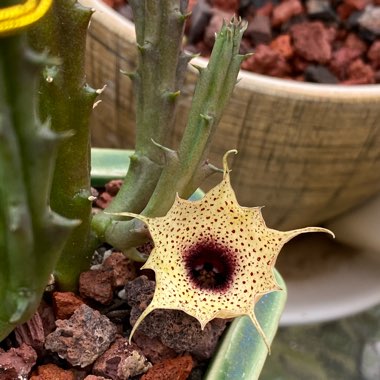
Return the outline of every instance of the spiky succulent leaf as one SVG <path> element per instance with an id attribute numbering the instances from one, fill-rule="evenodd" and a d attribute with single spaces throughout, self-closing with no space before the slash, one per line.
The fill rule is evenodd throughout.
<path id="1" fill-rule="evenodd" d="M 44 288 L 55 266 L 67 237 L 77 223 L 64 218 L 51 211 L 49 205 L 50 192 L 57 149 L 62 137 L 49 129 L 48 123 L 42 124 L 36 115 L 37 95 L 37 80 L 42 61 L 46 61 L 46 56 L 37 54 L 31 51 L 26 43 L 24 34 L 17 34 L 0 38 L 0 194 L 1 198 L 0 209 L 0 340 L 6 336 L 16 325 L 28 319 L 37 308 Z"/>

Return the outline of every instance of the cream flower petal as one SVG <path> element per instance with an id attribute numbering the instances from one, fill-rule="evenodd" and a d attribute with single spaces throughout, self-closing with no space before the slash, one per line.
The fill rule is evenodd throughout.
<path id="1" fill-rule="evenodd" d="M 224 157 L 224 177 L 220 184 L 209 191 L 201 200 L 195 201 L 184 200 L 177 196 L 176 200 L 166 216 L 153 218 L 127 213 L 117 214 L 139 218 L 148 225 L 154 244 L 154 248 L 143 268 L 154 270 L 156 277 L 156 288 L 152 301 L 137 320 L 130 335 L 130 340 L 144 318 L 155 309 L 172 309 L 181 310 L 194 317 L 199 321 L 203 329 L 208 322 L 215 318 L 229 318 L 244 315 L 249 316 L 264 340 L 269 350 L 269 344 L 261 327 L 255 316 L 254 307 L 262 295 L 275 291 L 281 290 L 275 278 L 273 270 L 278 255 L 283 245 L 292 238 L 302 233 L 313 232 L 326 232 L 332 234 L 328 229 L 312 227 L 283 232 L 267 228 L 260 207 L 247 208 L 239 205 L 231 185 L 227 163 L 228 154 L 235 151 L 228 151 Z M 199 272 L 211 277 L 211 284 L 199 279 Z"/>

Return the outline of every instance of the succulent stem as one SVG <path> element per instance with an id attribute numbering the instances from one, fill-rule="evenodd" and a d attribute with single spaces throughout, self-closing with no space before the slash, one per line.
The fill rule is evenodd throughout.
<path id="1" fill-rule="evenodd" d="M 43 290 L 56 263 L 66 240 L 72 229 L 78 223 L 62 217 L 50 210 L 49 203 L 51 184 L 58 144 L 61 137 L 49 129 L 48 123 L 42 124 L 36 116 L 36 84 L 41 61 L 45 59 L 29 50 L 25 40 L 25 36 L 21 34 L 0 38 L 0 194 L 1 198 L 0 211 L 0 342 L 17 324 L 29 319 L 38 306 Z"/>
<path id="2" fill-rule="evenodd" d="M 60 145 L 54 175 L 51 197 L 51 205 L 53 210 L 70 219 L 79 219 L 82 223 L 76 227 L 64 249 L 55 271 L 56 281 L 60 288 L 66 290 L 72 290 L 76 287 L 79 274 L 88 268 L 93 251 L 93 246 L 90 233 L 91 217 L 91 202 L 89 198 L 91 194 L 90 173 L 90 139 L 89 120 L 97 92 L 86 84 L 84 70 L 86 35 L 87 28 L 92 14 L 92 10 L 82 7 L 76 0 L 55 0 L 52 8 L 45 19 L 30 32 L 30 38 L 34 48 L 41 52 L 49 48 L 49 54 L 59 59 L 59 64 L 46 66 L 40 84 L 40 102 L 39 107 L 41 120 L 50 121 L 52 130 L 69 135 Z"/>
<path id="3" fill-rule="evenodd" d="M 207 67 L 200 70 L 200 76 L 195 91 L 186 128 L 178 152 L 168 153 L 168 149 L 161 149 L 165 152 L 166 162 L 156 187 L 149 201 L 141 214 L 150 217 L 165 215 L 173 203 L 176 193 L 183 197 L 188 197 L 200 186 L 202 177 L 200 173 L 204 168 L 212 135 L 221 117 L 223 110 L 231 95 L 236 82 L 243 56 L 239 55 L 239 46 L 246 24 L 233 18 L 229 24 L 225 24 L 217 36 L 213 51 Z M 118 220 L 109 225 L 105 235 L 107 241 L 120 249 L 126 249 L 146 241 L 146 235 L 134 228 L 135 222 Z"/>
<path id="4" fill-rule="evenodd" d="M 171 132 L 176 102 L 190 56 L 182 52 L 182 39 L 185 19 L 184 15 L 187 7 L 188 0 L 179 0 L 147 1 L 133 0 L 129 2 L 133 9 L 136 29 L 136 40 L 139 53 L 137 71 L 129 76 L 133 80 L 136 97 L 136 140 L 135 153 L 131 160 L 131 164 L 121 189 L 106 211 L 112 213 L 126 211 L 140 213 L 146 206 L 155 188 L 164 164 L 164 155 L 152 142 L 153 138 L 158 144 L 164 144 Z M 104 239 L 107 229 L 111 227 L 112 220 L 109 214 L 100 213 L 95 216 L 92 225 L 100 239 Z"/>

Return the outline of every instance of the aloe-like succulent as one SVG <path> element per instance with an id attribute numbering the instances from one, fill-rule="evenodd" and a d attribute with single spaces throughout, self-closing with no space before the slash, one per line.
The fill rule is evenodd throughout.
<path id="1" fill-rule="evenodd" d="M 50 209 L 50 192 L 58 146 L 64 136 L 51 131 L 49 121 L 42 122 L 37 115 L 37 88 L 38 78 L 44 65 L 57 63 L 54 59 L 50 59 L 46 54 L 37 54 L 28 47 L 25 34 L 21 32 L 19 20 L 23 20 L 21 24 L 25 26 L 36 21 L 36 14 L 42 17 L 38 7 L 27 10 L 14 5 L 7 8 L 2 8 L 0 14 L 0 194 L 1 198 L 0 209 L 0 341 L 15 327 L 30 318 L 38 306 L 45 287 L 56 264 L 62 249 L 70 233 L 79 222 L 65 218 Z M 29 1 L 23 5 L 32 5 L 37 3 Z M 38 4 L 47 3 L 42 0 Z"/>
<path id="2" fill-rule="evenodd" d="M 122 213 L 118 215 L 138 218 L 148 226 L 154 244 L 154 248 L 142 269 L 152 269 L 155 273 L 156 287 L 153 299 L 138 319 L 133 327 L 130 339 L 144 318 L 155 309 L 174 309 L 181 310 L 196 318 L 203 329 L 208 322 L 215 318 L 229 318 L 246 315 L 250 318 L 270 350 L 270 346 L 255 316 L 254 307 L 262 296 L 273 291 L 281 290 L 275 278 L 274 267 L 278 255 L 284 244 L 297 235 L 310 232 L 326 232 L 332 234 L 329 230 L 318 227 L 309 227 L 283 232 L 268 228 L 262 216 L 260 207 L 248 208 L 239 205 L 231 185 L 227 160 L 228 154 L 235 151 L 228 151 L 224 157 L 224 174 L 222 182 L 212 189 L 200 201 L 191 201 L 177 197 L 166 216 L 151 218 L 130 213 Z"/>

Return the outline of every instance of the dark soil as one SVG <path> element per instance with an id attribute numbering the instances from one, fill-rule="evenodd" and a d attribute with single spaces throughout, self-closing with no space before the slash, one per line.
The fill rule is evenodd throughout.
<path id="1" fill-rule="evenodd" d="M 132 262 L 121 253 L 107 247 L 101 247 L 94 253 L 92 269 L 80 275 L 79 294 L 55 291 L 52 286 L 45 293 L 39 309 L 30 321 L 18 327 L 0 345 L 0 380 L 30 379 L 35 380 L 139 380 L 171 380 L 202 379 L 210 358 L 215 350 L 217 343 L 227 324 L 225 320 L 217 319 L 209 323 L 202 332 L 198 321 L 183 312 L 174 310 L 156 310 L 147 316 L 133 336 L 132 345 L 128 341 L 130 332 L 138 317 L 151 301 L 155 289 L 154 272 L 145 270 L 140 272 L 141 264 Z M 120 186 L 120 181 L 113 181 L 100 191 L 94 205 L 94 212 L 105 206 L 117 192 Z M 153 246 L 148 244 L 143 249 L 147 255 Z"/>
<path id="2" fill-rule="evenodd" d="M 202 56 L 209 57 L 215 38 L 215 34 L 220 28 L 224 19 L 230 19 L 234 13 L 249 21 L 241 46 L 241 53 L 255 53 L 242 64 L 243 69 L 264 75 L 300 81 L 347 85 L 380 83 L 380 0 L 202 0 L 190 0 L 189 5 L 192 15 L 186 28 L 187 41 L 186 49 L 193 52 L 200 52 Z M 102 0 L 127 17 L 132 19 L 132 12 L 126 0 Z"/>

